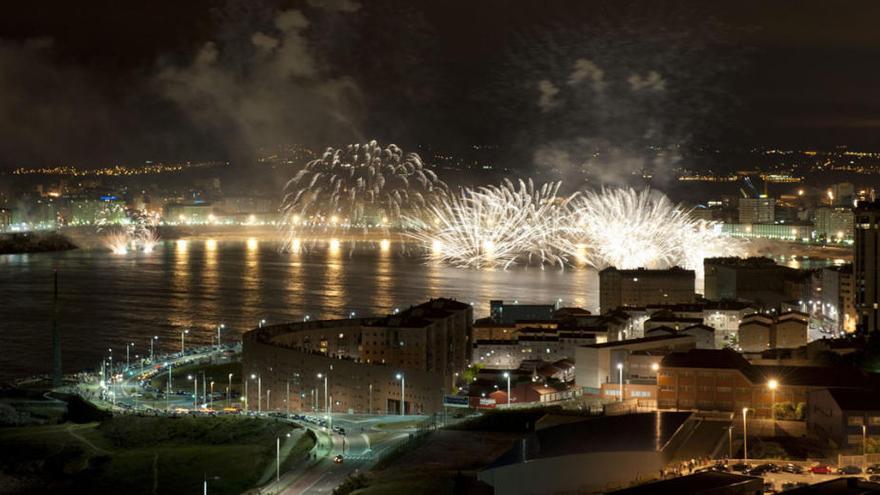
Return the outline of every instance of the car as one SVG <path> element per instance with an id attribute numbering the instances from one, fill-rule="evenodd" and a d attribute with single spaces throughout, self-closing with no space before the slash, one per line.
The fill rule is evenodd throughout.
<path id="1" fill-rule="evenodd" d="M 737 463 L 730 466 L 730 470 L 737 472 L 744 472 L 748 471 L 752 467 L 750 464 L 746 463 Z"/>
<path id="2" fill-rule="evenodd" d="M 832 474 L 832 470 L 829 466 L 820 464 L 821 465 L 812 466 L 809 471 L 813 474 Z"/>
<path id="3" fill-rule="evenodd" d="M 771 463 L 766 463 L 755 466 L 755 467 L 744 472 L 746 474 L 757 476 L 761 476 L 767 473 L 775 473 L 779 471 L 779 467 L 775 464 Z"/>
<path id="4" fill-rule="evenodd" d="M 865 469 L 865 472 L 869 474 L 880 474 L 880 464 L 872 464 Z"/>
<path id="5" fill-rule="evenodd" d="M 848 465 L 842 467 L 837 470 L 838 474 L 845 475 L 852 475 L 861 474 L 862 470 L 859 466 Z"/>
<path id="6" fill-rule="evenodd" d="M 341 455 L 336 455 L 334 458 L 334 463 L 339 464 L 343 463 L 344 459 L 345 458 Z"/>
<path id="7" fill-rule="evenodd" d="M 726 462 L 722 461 L 717 461 L 711 468 L 712 471 L 726 472 L 730 471 L 730 467 Z"/>
<path id="8" fill-rule="evenodd" d="M 782 472 L 793 474 L 801 474 L 805 471 L 802 466 L 791 463 L 786 463 L 780 467 Z"/>

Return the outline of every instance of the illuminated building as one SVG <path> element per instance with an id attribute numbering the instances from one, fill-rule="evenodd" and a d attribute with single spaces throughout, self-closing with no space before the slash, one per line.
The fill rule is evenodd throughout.
<path id="1" fill-rule="evenodd" d="M 609 267 L 599 272 L 600 310 L 604 313 L 620 307 L 643 307 L 654 304 L 672 304 L 693 302 L 695 298 L 694 288 L 695 282 L 695 272 L 677 267 L 659 270 L 646 269 L 642 268 L 631 270 L 619 270 L 613 267 Z"/>
<path id="2" fill-rule="evenodd" d="M 815 226 L 816 237 L 824 239 L 830 242 L 834 241 L 839 242 L 852 239 L 854 214 L 851 208 L 845 207 L 835 207 L 833 208 L 824 207 L 816 209 Z"/>
<path id="3" fill-rule="evenodd" d="M 426 414 L 441 411 L 443 394 L 453 392 L 455 376 L 467 368 L 473 317 L 472 306 L 449 299 L 435 299 L 385 317 L 313 321 L 266 326 L 247 332 L 243 337 L 242 369 L 245 379 L 251 375 L 260 377 L 261 389 L 249 386 L 246 401 L 250 410 L 257 410 L 260 400 L 263 410 L 281 410 L 289 403 L 293 411 L 323 411 L 329 395 L 334 412 L 394 413 L 400 409 L 401 383 L 396 374 L 405 377 L 405 409 L 408 414 Z M 327 397 L 323 379 L 317 378 L 319 374 L 327 377 Z M 285 396 L 289 382 L 290 396 Z M 268 396 L 266 389 L 276 392 Z"/>
<path id="4" fill-rule="evenodd" d="M 866 333 L 876 331 L 880 326 L 880 275 L 878 261 L 878 250 L 880 250 L 880 202 L 859 202 L 855 210 L 855 223 L 854 270 L 856 305 L 858 313 L 858 330 Z"/>
<path id="5" fill-rule="evenodd" d="M 743 224 L 772 224 L 775 220 L 775 206 L 776 202 L 774 198 L 761 197 L 757 198 L 739 198 L 739 222 Z"/>

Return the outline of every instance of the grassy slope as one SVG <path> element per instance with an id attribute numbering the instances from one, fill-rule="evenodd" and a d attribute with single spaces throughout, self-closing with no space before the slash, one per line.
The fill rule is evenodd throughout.
<path id="1" fill-rule="evenodd" d="M 36 486 L 43 492 L 148 494 L 155 493 L 199 493 L 205 475 L 209 478 L 210 493 L 239 493 L 253 486 L 267 464 L 274 461 L 275 437 L 290 431 L 290 426 L 243 418 L 154 418 L 124 417 L 97 423 L 0 429 L 0 469 L 17 477 L 37 480 Z M 298 442 L 291 455 L 296 455 L 311 447 L 310 442 Z"/>

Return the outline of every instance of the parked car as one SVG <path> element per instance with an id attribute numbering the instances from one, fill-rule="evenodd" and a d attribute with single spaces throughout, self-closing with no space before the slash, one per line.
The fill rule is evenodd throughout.
<path id="1" fill-rule="evenodd" d="M 865 472 L 869 474 L 880 474 L 880 464 L 872 464 L 866 468 Z"/>
<path id="2" fill-rule="evenodd" d="M 813 466 L 810 468 L 810 472 L 814 474 L 832 474 L 832 470 L 829 466 L 820 464 L 820 465 Z"/>
<path id="3" fill-rule="evenodd" d="M 868 477 L 868 480 L 874 482 L 880 482 L 880 474 L 875 474 Z"/>
<path id="4" fill-rule="evenodd" d="M 791 463 L 786 463 L 780 467 L 782 472 L 794 474 L 801 474 L 805 471 L 802 466 Z"/>
<path id="5" fill-rule="evenodd" d="M 343 463 L 344 459 L 342 455 L 336 455 L 334 458 L 334 463 L 339 464 Z"/>
<path id="6" fill-rule="evenodd" d="M 750 464 L 746 463 L 737 463 L 730 466 L 730 470 L 737 472 L 744 472 L 748 471 L 752 467 Z"/>
<path id="7" fill-rule="evenodd" d="M 775 464 L 771 463 L 765 463 L 756 466 L 744 472 L 747 474 L 757 476 L 761 476 L 767 473 L 775 473 L 779 471 L 779 467 Z"/>
<path id="8" fill-rule="evenodd" d="M 845 475 L 852 475 L 861 474 L 862 470 L 859 466 L 848 465 L 842 467 L 838 469 L 838 474 Z"/>

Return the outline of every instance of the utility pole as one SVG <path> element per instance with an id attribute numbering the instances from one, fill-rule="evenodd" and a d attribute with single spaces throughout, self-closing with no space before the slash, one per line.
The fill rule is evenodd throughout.
<path id="1" fill-rule="evenodd" d="M 52 381 L 53 387 L 60 387 L 62 384 L 62 372 L 61 351 L 60 334 L 58 326 L 58 271 L 56 267 L 53 271 L 54 283 L 53 312 L 52 342 L 53 358 L 53 370 Z"/>

